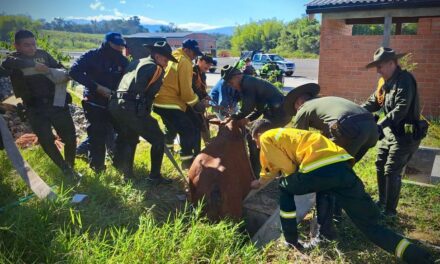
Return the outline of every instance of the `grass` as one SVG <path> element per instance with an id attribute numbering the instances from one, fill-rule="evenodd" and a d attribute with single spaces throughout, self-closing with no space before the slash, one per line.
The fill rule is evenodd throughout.
<path id="1" fill-rule="evenodd" d="M 71 32 L 50 30 L 41 30 L 41 34 L 46 37 L 47 37 L 51 44 L 57 49 L 64 52 L 71 51 L 84 51 L 96 48 L 100 46 L 103 40 L 104 36 L 103 34 L 92 34 L 75 32 Z"/>
<path id="2" fill-rule="evenodd" d="M 393 257 L 372 244 L 346 218 L 339 228 L 339 239 L 302 253 L 284 248 L 279 242 L 273 242 L 260 250 L 249 242 L 248 236 L 240 231 L 240 225 L 225 220 L 219 223 L 211 223 L 200 214 L 200 205 L 193 210 L 175 196 L 184 193 L 184 184 L 168 159 L 164 159 L 163 174 L 176 180 L 170 186 L 151 186 L 145 180 L 149 166 L 149 144 L 141 141 L 137 150 L 135 164 L 135 179 L 125 185 L 122 181 L 122 175 L 109 164 L 105 173 L 94 174 L 83 160 L 77 159 L 77 168 L 84 176 L 81 186 L 73 188 L 69 185 L 63 185 L 63 175 L 39 147 L 22 150 L 24 157 L 48 184 L 57 187 L 58 199 L 52 202 L 33 199 L 0 214 L 0 263 L 293 263 L 388 263 L 396 261 Z M 440 185 L 433 188 L 426 188 L 404 184 L 399 209 L 399 219 L 387 223 L 394 229 L 412 238 L 423 240 L 440 246 Z M 4 152 L 0 152 L 0 207 L 9 204 L 31 193 L 12 168 Z M 359 176 L 364 182 L 367 190 L 373 197 L 377 197 L 374 162 L 376 152 L 373 148 L 355 168 Z M 435 122 L 425 143 L 439 147 L 440 125 Z M 86 193 L 89 197 L 89 202 L 79 205 L 71 205 L 70 200 L 74 193 Z"/>

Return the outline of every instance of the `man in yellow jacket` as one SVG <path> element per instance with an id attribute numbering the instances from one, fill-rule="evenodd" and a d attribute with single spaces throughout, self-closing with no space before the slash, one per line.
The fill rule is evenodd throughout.
<path id="1" fill-rule="evenodd" d="M 373 243 L 409 263 L 432 263 L 432 256 L 425 250 L 412 243 L 404 237 L 379 224 L 380 211 L 369 195 L 365 191 L 362 183 L 353 170 L 351 164 L 353 158 L 343 149 L 319 133 L 291 128 L 270 129 L 273 125 L 268 121 L 263 119 L 255 122 L 251 132 L 252 136 L 260 150 L 260 160 L 262 168 L 260 178 L 252 182 L 251 187 L 258 188 L 263 184 L 281 174 L 285 176 L 280 179 L 280 216 L 284 237 L 289 246 L 299 248 L 303 247 L 298 242 L 296 214 L 294 195 L 301 195 L 314 192 L 329 192 L 336 196 L 343 208 L 354 223 Z"/>
<path id="2" fill-rule="evenodd" d="M 195 155 L 195 147 L 196 139 L 200 138 L 200 131 L 197 117 L 191 107 L 198 107 L 197 103 L 199 102 L 198 97 L 194 92 L 192 88 L 192 74 L 193 76 L 192 61 L 198 56 L 203 55 L 199 49 L 197 41 L 189 39 L 185 39 L 182 44 L 182 48 L 173 51 L 173 55 L 179 62 L 169 62 L 165 72 L 164 80 L 159 92 L 154 101 L 154 111 L 160 115 L 167 129 L 166 137 L 167 143 L 172 143 L 176 134 L 179 133 L 181 146 L 180 155 L 183 168 L 189 168 Z"/>

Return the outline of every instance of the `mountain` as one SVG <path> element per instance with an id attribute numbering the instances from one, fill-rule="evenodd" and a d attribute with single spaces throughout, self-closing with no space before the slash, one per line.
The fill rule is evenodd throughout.
<path id="1" fill-rule="evenodd" d="M 212 34 L 222 34 L 230 36 L 232 36 L 234 32 L 235 28 L 234 26 L 230 26 L 228 27 L 223 27 L 200 31 L 200 32 Z"/>

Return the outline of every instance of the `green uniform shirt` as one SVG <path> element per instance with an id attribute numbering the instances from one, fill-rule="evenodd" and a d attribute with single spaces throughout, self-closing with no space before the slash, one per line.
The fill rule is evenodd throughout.
<path id="1" fill-rule="evenodd" d="M 370 112 L 375 112 L 383 109 L 385 116 L 384 120 L 381 123 L 383 127 L 390 127 L 394 134 L 404 134 L 404 123 L 412 124 L 415 120 L 419 120 L 420 114 L 419 96 L 417 90 L 417 85 L 415 80 L 411 73 L 401 69 L 399 67 L 390 79 L 386 81 L 382 88 L 385 93 L 385 97 L 383 105 L 378 104 L 377 94 L 373 93 L 367 101 L 362 106 Z"/>
<path id="2" fill-rule="evenodd" d="M 296 128 L 307 130 L 311 127 L 320 131 L 327 137 L 331 137 L 328 124 L 345 116 L 368 113 L 368 111 L 355 103 L 346 99 L 339 97 L 328 96 L 326 97 L 316 98 L 305 102 L 298 111 L 294 119 L 293 126 Z"/>
<path id="3" fill-rule="evenodd" d="M 123 77 L 119 85 L 117 92 L 120 93 L 127 93 L 129 98 L 127 103 L 133 102 L 138 99 L 142 101 L 145 113 L 145 114 L 149 114 L 151 110 L 152 103 L 158 92 L 162 84 L 164 74 L 164 70 L 162 68 L 161 74 L 158 79 L 147 88 L 148 85 L 152 79 L 158 67 L 159 67 L 151 57 L 148 57 L 133 61 L 128 65 L 127 72 Z M 127 101 L 124 99 L 120 99 L 120 103 L 124 103 Z"/>
<path id="4" fill-rule="evenodd" d="M 23 76 L 21 69 L 32 67 L 35 67 L 36 63 L 44 64 L 50 68 L 60 68 L 62 67 L 50 54 L 43 50 L 38 49 L 35 55 L 31 57 L 26 56 L 18 52 L 15 52 L 10 55 L 3 61 L 1 66 L 10 73 L 12 85 L 13 85 L 14 93 L 17 97 L 21 97 L 26 103 L 31 103 L 32 100 L 48 99 L 53 100 L 55 86 L 53 82 L 47 78 L 44 74 L 39 75 Z"/>
<path id="5" fill-rule="evenodd" d="M 284 99 L 283 94 L 274 86 L 270 83 L 264 80 L 248 75 L 244 75 L 241 84 L 241 91 L 240 93 L 242 102 L 241 107 L 239 113 L 232 115 L 233 118 L 238 120 L 246 117 L 253 121 L 255 120 L 263 114 L 267 116 L 275 115 L 276 114 L 271 112 L 275 111 L 282 106 Z"/>

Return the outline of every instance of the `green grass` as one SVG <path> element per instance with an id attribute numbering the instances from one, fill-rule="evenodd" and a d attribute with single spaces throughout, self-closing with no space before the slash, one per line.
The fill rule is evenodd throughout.
<path id="1" fill-rule="evenodd" d="M 103 40 L 104 36 L 103 34 L 91 34 L 85 33 L 71 32 L 48 30 L 43 30 L 39 33 L 48 38 L 49 41 L 53 46 L 61 51 L 83 51 L 98 48 L 101 44 Z"/>
<path id="2" fill-rule="evenodd" d="M 185 184 L 165 157 L 163 171 L 166 176 L 176 180 L 169 186 L 151 186 L 145 180 L 150 165 L 149 144 L 141 141 L 136 153 L 134 181 L 126 184 L 122 183 L 122 175 L 109 164 L 106 171 L 100 174 L 94 174 L 83 160 L 77 159 L 77 168 L 84 176 L 81 186 L 74 188 L 67 184 L 63 186 L 63 175 L 47 157 L 40 147 L 22 150 L 24 157 L 48 184 L 57 187 L 58 199 L 53 202 L 39 200 L 35 197 L 29 201 L 0 214 L 0 263 L 204 263 L 382 263 L 395 262 L 394 258 L 366 240 L 347 218 L 339 228 L 339 239 L 331 243 L 325 243 L 314 249 L 302 253 L 284 248 L 279 242 L 274 242 L 259 250 L 249 242 L 248 236 L 240 231 L 240 225 L 227 221 L 212 224 L 200 214 L 200 207 L 191 211 L 185 203 L 177 199 L 176 194 L 184 194 Z M 412 238 L 421 239 L 435 245 L 440 245 L 440 185 L 433 188 L 427 188 L 404 184 L 399 209 L 399 219 L 388 223 L 394 229 Z M 0 152 L 0 207 L 9 204 L 30 193 L 30 191 L 12 168 L 4 152 Z M 374 166 L 375 151 L 373 148 L 355 168 L 360 178 L 364 181 L 367 190 L 375 199 L 377 195 Z M 71 205 L 70 200 L 74 193 L 84 193 L 89 195 L 89 202 L 79 205 Z M 430 131 L 431 143 L 438 146 L 438 123 Z"/>

